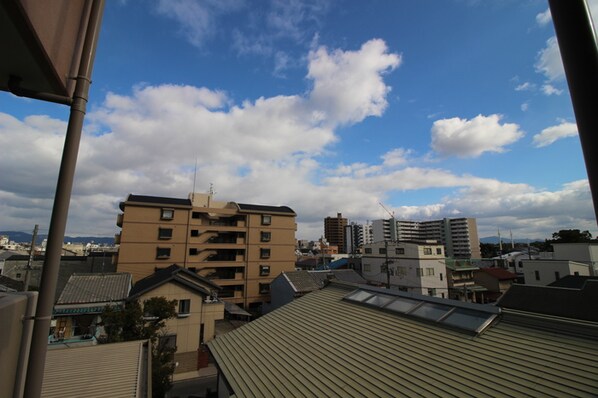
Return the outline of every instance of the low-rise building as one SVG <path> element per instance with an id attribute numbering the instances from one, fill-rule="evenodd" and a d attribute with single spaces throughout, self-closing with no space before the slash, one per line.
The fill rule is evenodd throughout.
<path id="1" fill-rule="evenodd" d="M 503 268 L 493 267 L 484 268 L 484 267 L 474 271 L 474 281 L 476 285 L 480 285 L 486 289 L 484 293 L 483 302 L 494 302 L 517 281 L 517 275 Z"/>
<path id="2" fill-rule="evenodd" d="M 394 289 L 437 297 L 448 298 L 444 249 L 443 245 L 435 243 L 417 242 L 387 242 L 371 243 L 364 246 L 364 253 L 361 259 L 361 272 L 363 277 L 369 281 L 388 285 Z"/>
<path id="3" fill-rule="evenodd" d="M 568 260 L 554 260 L 522 260 L 523 272 L 525 284 L 530 285 L 537 285 L 546 286 L 559 279 L 568 275 L 581 276 L 590 276 L 589 264 Z"/>

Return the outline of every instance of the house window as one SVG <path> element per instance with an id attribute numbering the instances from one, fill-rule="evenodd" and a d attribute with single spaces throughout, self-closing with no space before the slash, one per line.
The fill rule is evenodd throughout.
<path id="1" fill-rule="evenodd" d="M 261 231 L 261 233 L 260 238 L 261 242 L 269 242 L 271 239 L 271 232 Z"/>
<path id="2" fill-rule="evenodd" d="M 364 273 L 365 272 L 371 272 L 371 265 L 369 264 L 363 264 Z"/>
<path id="3" fill-rule="evenodd" d="M 519 268 L 523 268 L 523 263 L 524 262 L 520 261 L 518 263 Z"/>
<path id="4" fill-rule="evenodd" d="M 536 270 L 535 273 L 535 279 L 539 281 L 540 279 L 540 274 L 538 270 Z"/>
<path id="5" fill-rule="evenodd" d="M 268 283 L 260 283 L 259 286 L 259 290 L 260 294 L 266 294 L 270 293 L 270 284 Z"/>
<path id="6" fill-rule="evenodd" d="M 405 249 L 403 248 L 396 248 L 395 252 L 397 255 L 401 255 L 405 254 Z"/>
<path id="7" fill-rule="evenodd" d="M 365 254 L 372 254 L 372 248 L 365 248 L 364 250 Z"/>
<path id="8" fill-rule="evenodd" d="M 262 215 L 261 218 L 261 224 L 264 225 L 271 225 L 271 215 Z"/>
<path id="9" fill-rule="evenodd" d="M 198 255 L 198 249 L 196 248 L 190 248 L 189 251 L 189 255 Z"/>
<path id="10" fill-rule="evenodd" d="M 440 281 L 443 281 L 443 273 L 440 273 L 439 275 Z"/>
<path id="11" fill-rule="evenodd" d="M 426 247 L 423 249 L 424 255 L 431 255 L 432 253 L 432 248 L 428 247 Z"/>
<path id="12" fill-rule="evenodd" d="M 170 257 L 171 250 L 170 248 L 166 248 L 158 247 L 157 249 L 156 258 L 161 259 L 165 259 Z"/>
<path id="13" fill-rule="evenodd" d="M 396 268 L 396 275 L 400 277 L 402 277 L 406 276 L 407 270 L 406 272 L 406 267 L 400 266 Z"/>
<path id="14" fill-rule="evenodd" d="M 260 248 L 260 258 L 270 258 L 270 255 L 271 253 L 269 248 Z"/>
<path id="15" fill-rule="evenodd" d="M 163 208 L 162 210 L 161 208 L 161 219 L 166 220 L 172 220 L 174 217 L 174 209 Z"/>
<path id="16" fill-rule="evenodd" d="M 192 218 L 195 219 L 199 219 L 200 217 L 200 213 L 198 212 L 192 212 Z"/>
<path id="17" fill-rule="evenodd" d="M 555 271 L 555 280 L 559 280 L 560 278 L 560 273 L 557 271 Z"/>
<path id="18" fill-rule="evenodd" d="M 193 229 L 190 233 L 191 237 L 198 237 L 199 235 L 199 230 Z"/>
<path id="19" fill-rule="evenodd" d="M 266 265 L 260 265 L 260 276 L 268 276 L 270 273 L 270 266 Z"/>
<path id="20" fill-rule="evenodd" d="M 426 268 L 426 275 L 429 276 L 434 276 L 434 270 L 435 272 L 434 268 Z"/>
<path id="21" fill-rule="evenodd" d="M 386 254 L 387 251 L 386 248 L 379 248 L 379 254 Z"/>
<path id="22" fill-rule="evenodd" d="M 416 272 L 417 277 L 421 277 L 424 276 L 424 269 L 420 268 L 418 268 L 417 267 Z"/>
<path id="23" fill-rule="evenodd" d="M 428 288 L 428 295 L 431 296 L 436 296 L 436 288 Z"/>
<path id="24" fill-rule="evenodd" d="M 574 276 L 579 276 L 579 272 L 575 271 L 577 272 L 574 272 Z"/>
<path id="25" fill-rule="evenodd" d="M 20 273 L 16 273 L 16 278 L 19 279 L 21 278 L 22 274 Z"/>
<path id="26" fill-rule="evenodd" d="M 436 250 L 436 254 L 438 255 L 442 255 L 442 248 L 437 248 Z"/>
<path id="27" fill-rule="evenodd" d="M 171 239 L 172 237 L 172 232 L 173 232 L 172 228 L 159 228 L 159 234 L 158 238 L 161 239 Z"/>
<path id="28" fill-rule="evenodd" d="M 178 305 L 179 303 L 178 315 L 179 317 L 188 316 L 190 313 L 190 299 L 183 299 L 179 301 Z"/>

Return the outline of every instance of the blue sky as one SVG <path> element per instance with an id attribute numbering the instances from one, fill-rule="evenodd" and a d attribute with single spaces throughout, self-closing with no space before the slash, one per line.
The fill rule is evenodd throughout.
<path id="1" fill-rule="evenodd" d="M 297 239 L 318 239 L 323 233 L 323 219 L 339 212 L 356 223 L 388 217 L 380 202 L 402 219 L 425 220 L 446 217 L 477 217 L 480 237 L 511 230 L 515 238 L 547 238 L 558 229 L 577 228 L 598 234 L 576 126 L 547 3 L 539 0 L 490 2 L 470 0 L 424 1 L 254 1 L 236 0 L 204 1 L 128 1 L 106 3 L 68 224 L 67 235 L 107 235 L 115 234 L 118 205 L 129 193 L 184 197 L 191 191 L 197 161 L 196 192 L 206 192 L 213 183 L 217 200 L 290 206 L 298 213 Z M 47 232 L 69 108 L 0 93 L 0 146 L 5 149 L 0 161 L 0 230 L 30 231 L 38 223 L 42 233 Z M 595 16 L 598 0 L 589 2 Z"/>

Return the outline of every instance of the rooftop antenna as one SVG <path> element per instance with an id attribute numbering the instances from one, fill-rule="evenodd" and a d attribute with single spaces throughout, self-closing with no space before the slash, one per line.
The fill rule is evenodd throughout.
<path id="1" fill-rule="evenodd" d="M 511 247 L 513 250 L 515 247 L 513 237 L 512 230 L 510 230 Z"/>
<path id="2" fill-rule="evenodd" d="M 214 189 L 213 183 L 210 183 L 210 185 L 208 195 L 208 206 L 206 207 L 210 207 L 210 202 L 213 196 L 216 193 Z"/>

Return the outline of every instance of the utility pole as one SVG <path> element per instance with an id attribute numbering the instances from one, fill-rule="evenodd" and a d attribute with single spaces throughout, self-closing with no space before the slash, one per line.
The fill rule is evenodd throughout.
<path id="1" fill-rule="evenodd" d="M 388 241 L 385 241 L 385 263 L 386 267 L 387 285 L 387 289 L 390 289 L 390 272 L 389 267 L 388 248 Z"/>
<path id="2" fill-rule="evenodd" d="M 30 249 L 28 262 L 25 274 L 24 289 L 24 291 L 28 291 L 28 286 L 29 288 L 31 274 L 35 251 L 35 245 L 37 237 L 38 229 L 38 224 L 35 224 L 33 232 L 31 244 Z"/>

